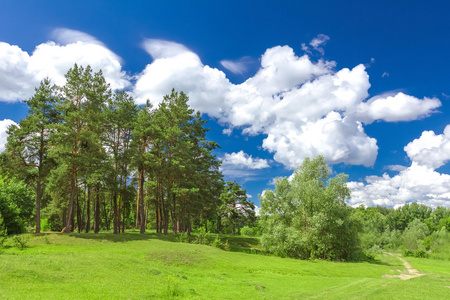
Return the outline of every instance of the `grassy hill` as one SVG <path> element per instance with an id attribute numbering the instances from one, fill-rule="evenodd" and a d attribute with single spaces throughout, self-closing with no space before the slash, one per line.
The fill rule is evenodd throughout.
<path id="1" fill-rule="evenodd" d="M 450 262 L 429 259 L 405 258 L 409 263 L 425 275 L 407 280 L 385 276 L 409 272 L 396 256 L 380 254 L 376 263 L 347 263 L 320 261 L 304 261 L 222 250 L 209 246 L 176 242 L 173 236 L 166 237 L 154 234 L 142 235 L 132 232 L 120 235 L 104 234 L 54 234 L 34 236 L 29 241 L 30 247 L 20 250 L 10 240 L 6 242 L 6 248 L 0 256 L 0 299 L 147 299 L 151 298 L 214 299 L 358 299 L 448 299 L 450 295 Z M 232 250 L 251 246 L 257 239 L 236 238 L 231 238 Z"/>

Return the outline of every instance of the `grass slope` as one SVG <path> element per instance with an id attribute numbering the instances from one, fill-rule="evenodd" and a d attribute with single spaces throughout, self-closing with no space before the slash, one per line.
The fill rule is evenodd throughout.
<path id="1" fill-rule="evenodd" d="M 209 246 L 173 242 L 175 238 L 149 234 L 141 235 L 131 232 L 119 235 L 107 234 L 56 234 L 35 236 L 30 239 L 30 248 L 22 250 L 8 246 L 0 257 L 0 299 L 147 299 L 151 298 L 236 299 L 252 299 L 256 298 L 281 299 L 448 299 L 450 295 L 450 262 L 412 258 L 406 258 L 414 267 L 427 275 L 407 280 L 396 278 L 382 278 L 387 274 L 394 275 L 406 269 L 396 256 L 381 255 L 379 263 L 344 263 L 321 261 L 304 261 L 236 252 L 228 252 Z M 242 239 L 240 245 L 252 244 L 252 240 Z M 236 245 L 241 241 L 235 238 L 231 241 Z"/>

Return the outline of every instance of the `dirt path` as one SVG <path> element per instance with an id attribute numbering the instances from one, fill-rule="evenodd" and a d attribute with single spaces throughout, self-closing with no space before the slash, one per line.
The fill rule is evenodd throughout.
<path id="1" fill-rule="evenodd" d="M 425 275 L 426 274 L 422 273 L 416 269 L 413 268 L 407 261 L 402 258 L 391 253 L 387 252 L 387 254 L 394 256 L 401 260 L 406 269 L 406 273 L 399 270 L 396 270 L 401 274 L 397 275 L 383 275 L 383 278 L 392 278 L 397 277 L 403 280 L 409 280 L 409 279 Z"/>

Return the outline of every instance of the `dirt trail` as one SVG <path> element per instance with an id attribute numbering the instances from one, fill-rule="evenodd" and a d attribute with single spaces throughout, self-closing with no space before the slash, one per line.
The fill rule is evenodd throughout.
<path id="1" fill-rule="evenodd" d="M 383 278 L 392 278 L 397 277 L 403 280 L 409 280 L 409 279 L 425 275 L 426 274 L 422 273 L 416 269 L 413 268 L 407 261 L 402 258 L 391 253 L 386 253 L 388 254 L 396 257 L 400 260 L 401 260 L 403 264 L 407 270 L 406 271 L 407 273 L 396 270 L 401 273 L 398 275 L 383 275 Z"/>

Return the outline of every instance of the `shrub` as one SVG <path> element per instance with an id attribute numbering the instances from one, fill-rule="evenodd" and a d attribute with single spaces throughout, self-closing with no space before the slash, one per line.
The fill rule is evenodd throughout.
<path id="1" fill-rule="evenodd" d="M 414 255 L 413 251 L 406 249 L 402 251 L 402 255 L 405 257 L 410 257 L 414 256 Z"/>
<path id="2" fill-rule="evenodd" d="M 30 234 L 24 234 L 22 235 L 14 235 L 12 238 L 12 240 L 15 246 L 21 250 L 22 250 L 25 248 L 29 247 Z"/>
<path id="3" fill-rule="evenodd" d="M 176 240 L 179 242 L 185 243 L 189 243 L 189 236 L 185 233 L 181 233 L 177 234 Z"/>
<path id="4" fill-rule="evenodd" d="M 211 246 L 213 246 L 220 249 L 224 250 L 225 248 L 225 244 L 220 240 L 218 235 L 216 235 L 216 238 L 212 241 Z"/>
<path id="5" fill-rule="evenodd" d="M 427 252 L 423 250 L 418 250 L 413 252 L 413 256 L 419 258 L 428 258 L 429 256 Z"/>
<path id="6" fill-rule="evenodd" d="M 231 249 L 230 244 L 229 246 L 228 240 L 227 240 L 224 246 L 223 250 L 228 251 L 232 250 Z"/>
<path id="7" fill-rule="evenodd" d="M 423 246 L 424 246 L 426 250 L 430 250 L 434 240 L 433 236 L 430 236 L 426 237 L 423 241 Z"/>
<path id="8" fill-rule="evenodd" d="M 253 229 L 254 228 L 247 227 L 249 226 L 244 226 L 240 231 L 241 235 L 250 237 L 255 235 L 255 233 Z"/>
<path id="9" fill-rule="evenodd" d="M 3 248 L 3 244 L 5 241 L 7 237 L 7 231 L 5 223 L 2 215 L 0 211 L 0 249 L 1 249 Z M 1 254 L 1 250 L 0 251 Z"/>
<path id="10" fill-rule="evenodd" d="M 5 226 L 9 235 L 18 234 L 25 232 L 25 228 L 32 217 L 34 208 L 34 203 L 30 195 L 27 187 L 23 181 L 17 181 L 0 175 L 0 212 L 3 216 Z"/>
<path id="11" fill-rule="evenodd" d="M 205 228 L 203 227 L 202 227 L 197 230 L 197 237 L 195 241 L 195 243 L 200 244 L 206 244 L 207 240 L 207 236 L 208 234 Z"/>

